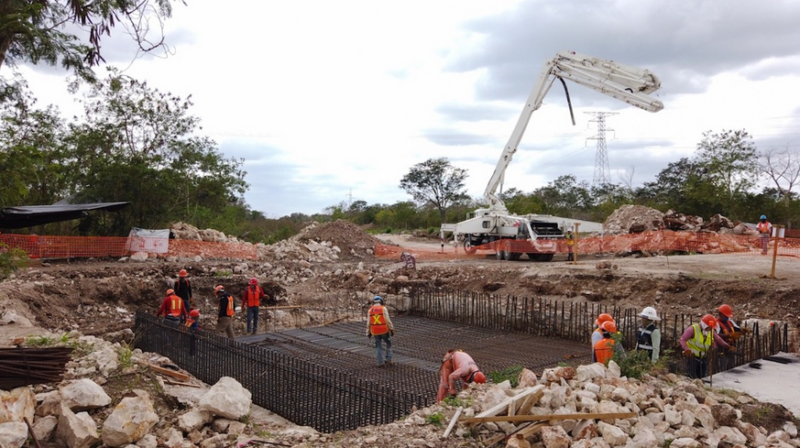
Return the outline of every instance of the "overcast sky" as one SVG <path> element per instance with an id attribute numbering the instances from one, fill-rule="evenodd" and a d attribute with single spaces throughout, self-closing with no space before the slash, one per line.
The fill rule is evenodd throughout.
<path id="1" fill-rule="evenodd" d="M 577 125 L 572 126 L 562 87 L 555 84 L 532 119 L 505 177 L 504 190 L 514 187 L 528 193 L 564 174 L 574 174 L 579 181 L 593 182 L 597 129 L 590 112 L 616 112 L 607 118 L 607 143 L 611 180 L 618 184 L 632 171 L 634 186 L 651 180 L 669 163 L 692 155 L 704 132 L 747 129 L 760 149 L 789 147 L 800 152 L 800 2 L 773 0 L 679 1 L 520 1 L 498 0 L 406 1 L 402 2 L 302 0 L 288 1 L 239 0 L 228 2 L 187 0 L 188 6 L 176 5 L 164 28 L 173 53 L 165 58 L 145 57 L 132 61 L 129 43 L 120 32 L 102 48 L 108 62 L 162 90 L 194 98 L 193 114 L 201 118 L 204 131 L 227 157 L 245 158 L 248 205 L 274 219 L 296 212 L 314 214 L 338 203 L 363 200 L 370 204 L 390 204 L 411 199 L 398 184 L 413 165 L 431 158 L 447 157 L 454 166 L 468 169 L 467 193 L 480 198 L 544 63 L 559 51 L 570 50 L 650 70 L 663 81 L 656 95 L 666 107 L 652 114 L 568 82 Z M 55 68 L 19 67 L 41 103 L 56 103 L 68 117 L 79 111 L 66 90 L 65 73 Z"/>

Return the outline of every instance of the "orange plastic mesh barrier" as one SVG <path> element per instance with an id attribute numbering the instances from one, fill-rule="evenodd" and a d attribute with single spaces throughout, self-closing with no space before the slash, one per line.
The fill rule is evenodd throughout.
<path id="1" fill-rule="evenodd" d="M 204 258 L 221 259 L 257 259 L 258 254 L 256 246 L 249 243 L 220 243 L 184 240 L 166 240 L 154 238 L 51 236 L 0 234 L 0 243 L 6 244 L 10 248 L 16 248 L 25 251 L 30 258 L 84 258 L 123 257 L 135 252 L 149 252 L 151 257 L 156 256 L 162 257 L 173 256 L 190 258 L 198 255 Z M 168 245 L 166 253 L 153 253 L 154 249 L 163 250 L 164 243 Z"/>
<path id="2" fill-rule="evenodd" d="M 575 245 L 578 254 L 593 254 L 648 251 L 653 253 L 662 252 L 678 252 L 711 254 L 734 253 L 759 255 L 761 251 L 761 242 L 759 236 L 751 236 L 697 232 L 679 232 L 663 230 L 624 235 L 580 238 Z M 433 249 L 408 248 L 377 244 L 375 252 L 377 257 L 400 260 L 401 252 L 408 252 L 418 260 L 430 260 L 472 257 L 482 258 L 502 250 L 519 253 L 553 253 L 566 254 L 568 250 L 567 240 L 556 240 L 554 246 L 541 245 L 537 246 L 525 241 L 504 240 L 473 247 L 475 254 L 465 253 L 463 246 L 454 246 L 452 240 L 445 244 L 444 251 Z M 778 240 L 778 256 L 800 257 L 800 239 L 786 238 Z M 773 239 L 769 244 L 769 254 L 771 255 L 775 244 Z"/>

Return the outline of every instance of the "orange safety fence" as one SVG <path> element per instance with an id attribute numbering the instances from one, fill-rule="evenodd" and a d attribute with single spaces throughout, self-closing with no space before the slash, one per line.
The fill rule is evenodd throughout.
<path id="1" fill-rule="evenodd" d="M 757 236 L 725 234 L 716 233 L 661 230 L 641 233 L 610 236 L 595 236 L 577 239 L 575 249 L 578 254 L 608 254 L 638 252 L 663 253 L 672 253 L 676 252 L 706 254 L 740 254 L 761 255 L 761 239 Z M 376 244 L 375 255 L 381 258 L 400 260 L 400 255 L 404 252 L 408 252 L 418 260 L 440 260 L 469 257 L 482 258 L 496 253 L 498 249 L 521 253 L 546 253 L 567 254 L 569 249 L 565 238 L 534 245 L 525 241 L 515 241 L 505 240 L 473 247 L 475 254 L 466 253 L 463 246 L 454 244 L 452 240 L 446 242 L 443 248 L 424 249 L 419 247 L 405 247 Z M 778 239 L 778 256 L 800 258 L 800 239 L 792 238 Z M 773 254 L 775 239 L 769 241 L 769 255 Z"/>
<path id="2" fill-rule="evenodd" d="M 31 258 L 89 258 L 122 257 L 137 252 L 147 252 L 150 257 L 166 257 L 173 256 L 187 258 L 198 256 L 210 259 L 257 259 L 258 253 L 255 245 L 248 243 L 221 243 L 200 241 L 138 237 L 97 237 L 0 234 L 0 242 L 11 248 L 21 249 Z"/>

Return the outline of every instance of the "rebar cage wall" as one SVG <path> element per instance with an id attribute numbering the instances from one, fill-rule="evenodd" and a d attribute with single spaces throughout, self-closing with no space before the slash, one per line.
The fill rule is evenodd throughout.
<path id="1" fill-rule="evenodd" d="M 635 348 L 640 319 L 638 309 L 584 302 L 569 302 L 562 300 L 528 297 L 506 296 L 428 288 L 415 288 L 410 291 L 410 314 L 425 318 L 448 321 L 506 332 L 520 332 L 543 337 L 551 337 L 590 344 L 595 320 L 600 313 L 609 313 L 615 318 L 618 330 L 623 336 L 623 346 L 629 350 Z M 767 329 L 760 329 L 756 323 L 749 328 L 749 335 L 739 340 L 737 346 L 737 355 L 727 368 L 732 368 L 783 351 L 788 353 L 788 324 L 772 325 Z M 661 321 L 656 323 L 662 334 L 661 350 L 678 350 L 682 333 L 689 326 L 699 321 L 699 317 L 694 315 L 659 313 Z M 717 372 L 717 362 L 709 362 L 711 374 Z"/>
<path id="2" fill-rule="evenodd" d="M 319 431 L 328 433 L 370 425 L 386 424 L 410 413 L 413 407 L 423 407 L 433 403 L 418 393 L 397 390 L 326 367 L 278 353 L 265 347 L 244 344 L 208 331 L 192 331 L 141 312 L 137 312 L 135 326 L 135 346 L 141 350 L 162 354 L 203 382 L 214 385 L 223 376 L 233 377 L 252 393 L 253 403 L 268 409 L 297 424 L 311 426 Z"/>

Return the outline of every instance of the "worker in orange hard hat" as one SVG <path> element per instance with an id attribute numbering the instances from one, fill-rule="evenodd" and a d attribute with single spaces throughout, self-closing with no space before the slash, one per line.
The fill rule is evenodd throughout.
<path id="1" fill-rule="evenodd" d="M 176 294 L 183 299 L 185 308 L 188 310 L 194 308 L 194 305 L 192 291 L 190 283 L 187 278 L 188 274 L 186 269 L 181 269 L 177 280 L 175 280 L 173 288 L 174 288 Z"/>
<path id="2" fill-rule="evenodd" d="M 248 285 L 245 289 L 242 295 L 242 308 L 246 315 L 246 323 L 247 333 L 250 333 L 252 327 L 252 333 L 256 335 L 258 325 L 260 301 L 266 297 L 265 291 L 258 285 L 258 281 L 256 278 L 252 278 L 248 281 Z"/>
<path id="3" fill-rule="evenodd" d="M 200 313 L 198 309 L 193 309 L 189 312 L 189 316 L 186 321 L 184 325 L 188 328 L 192 330 L 199 330 L 199 321 Z"/>
<path id="4" fill-rule="evenodd" d="M 601 363 L 607 366 L 609 361 L 613 358 L 615 351 L 620 353 L 620 356 L 624 356 L 624 350 L 621 344 L 617 344 L 613 336 L 617 334 L 617 328 L 615 322 L 612 320 L 603 321 L 601 328 L 602 339 L 598 341 L 594 348 L 594 352 L 597 362 Z"/>
<path id="5" fill-rule="evenodd" d="M 680 342 L 684 355 L 687 359 L 687 375 L 691 378 L 702 378 L 706 376 L 707 368 L 707 356 L 710 349 L 714 346 L 722 350 L 729 350 L 730 346 L 716 333 L 719 324 L 716 318 L 709 314 L 707 314 L 702 317 L 700 322 L 687 327 L 681 337 Z"/>
<path id="6" fill-rule="evenodd" d="M 440 375 L 440 383 L 437 398 L 437 402 L 443 400 L 448 394 L 455 395 L 456 391 L 455 387 L 456 381 L 460 379 L 465 390 L 470 383 L 477 383 L 482 384 L 486 382 L 486 378 L 470 355 L 460 350 L 451 349 L 444 355 L 439 373 Z"/>
<path id="7" fill-rule="evenodd" d="M 595 329 L 592 334 L 591 339 L 592 361 L 597 363 L 597 359 L 595 353 L 595 347 L 598 342 L 603 339 L 603 331 L 602 326 L 604 322 L 610 321 L 614 321 L 613 317 L 607 313 L 601 313 L 595 321 Z"/>
<path id="8" fill-rule="evenodd" d="M 230 339 L 235 339 L 235 335 L 233 329 L 233 317 L 235 313 L 234 302 L 234 298 L 230 293 L 226 292 L 223 285 L 217 285 L 214 290 L 219 302 L 217 326 L 216 330 L 220 333 L 225 332 Z"/>
<path id="9" fill-rule="evenodd" d="M 176 295 L 174 289 L 168 289 L 166 292 L 166 296 L 163 300 L 161 305 L 156 314 L 156 316 L 164 316 L 167 321 L 172 321 L 177 322 L 185 319 L 188 314 L 181 298 Z"/>
<path id="10" fill-rule="evenodd" d="M 717 318 L 718 324 L 717 334 L 727 343 L 732 347 L 727 352 L 719 358 L 719 365 L 720 371 L 727 370 L 735 366 L 735 348 L 737 341 L 742 335 L 746 333 L 733 319 L 733 311 L 731 306 L 727 304 L 722 304 L 718 309 L 718 314 Z"/>

